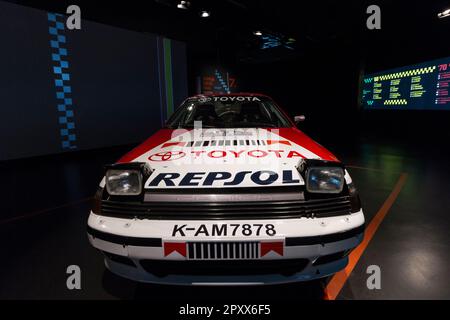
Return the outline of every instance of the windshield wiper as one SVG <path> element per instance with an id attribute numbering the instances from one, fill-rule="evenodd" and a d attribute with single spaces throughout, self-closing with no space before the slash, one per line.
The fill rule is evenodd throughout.
<path id="1" fill-rule="evenodd" d="M 195 127 L 194 124 L 186 124 L 182 125 L 179 125 L 178 128 L 193 128 Z M 202 124 L 201 128 L 217 128 L 216 126 L 210 125 L 206 125 Z"/>
<path id="2" fill-rule="evenodd" d="M 266 127 L 277 127 L 277 125 L 271 123 L 257 122 L 246 122 L 242 124 L 246 126 L 246 127 L 250 126 L 254 126 L 259 127 L 257 126 Z"/>

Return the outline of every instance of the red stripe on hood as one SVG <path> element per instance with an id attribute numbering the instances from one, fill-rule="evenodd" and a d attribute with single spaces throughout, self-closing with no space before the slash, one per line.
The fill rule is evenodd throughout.
<path id="1" fill-rule="evenodd" d="M 324 160 L 333 161 L 339 161 L 332 153 L 309 137 L 301 131 L 295 127 L 291 127 L 289 128 L 285 128 L 267 129 L 267 130 L 280 136 L 296 144 L 297 144 L 315 154 Z"/>
<path id="2" fill-rule="evenodd" d="M 147 152 L 163 143 L 172 139 L 179 135 L 184 133 L 189 132 L 189 130 L 181 129 L 161 129 L 154 134 L 137 147 L 133 149 L 118 160 L 118 163 L 123 163 L 130 162 Z"/>

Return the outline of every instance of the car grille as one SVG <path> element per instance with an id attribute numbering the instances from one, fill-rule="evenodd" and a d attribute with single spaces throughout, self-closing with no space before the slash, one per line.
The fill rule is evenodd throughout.
<path id="1" fill-rule="evenodd" d="M 346 196 L 316 200 L 284 201 L 264 201 L 242 202 L 131 202 L 106 200 L 102 200 L 101 205 L 101 214 L 110 216 L 146 218 L 151 219 L 259 219 L 282 218 L 317 217 L 324 217 L 351 214 L 351 208 L 350 198 Z"/>
<path id="2" fill-rule="evenodd" d="M 188 242 L 187 251 L 188 260 L 221 260 L 244 259 L 256 259 L 260 257 L 259 248 L 259 242 Z"/>

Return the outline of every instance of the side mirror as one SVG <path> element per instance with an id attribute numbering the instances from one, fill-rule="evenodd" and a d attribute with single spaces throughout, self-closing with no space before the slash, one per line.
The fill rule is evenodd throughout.
<path id="1" fill-rule="evenodd" d="M 306 117 L 303 115 L 298 115 L 294 117 L 294 122 L 297 124 L 301 122 L 305 121 Z"/>

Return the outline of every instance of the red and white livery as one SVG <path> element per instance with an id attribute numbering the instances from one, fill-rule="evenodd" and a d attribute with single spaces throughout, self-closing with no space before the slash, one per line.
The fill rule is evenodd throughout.
<path id="1" fill-rule="evenodd" d="M 170 118 L 166 126 L 114 164 L 106 166 L 105 175 L 96 194 L 96 202 L 88 220 L 88 236 L 92 245 L 104 253 L 106 267 L 118 275 L 138 281 L 155 283 L 215 285 L 236 284 L 265 284 L 312 280 L 328 276 L 344 268 L 348 262 L 348 254 L 363 240 L 364 218 L 357 191 L 345 167 L 333 154 L 304 134 L 270 98 L 264 95 L 243 93 L 227 95 L 202 95 L 186 99 Z"/>

